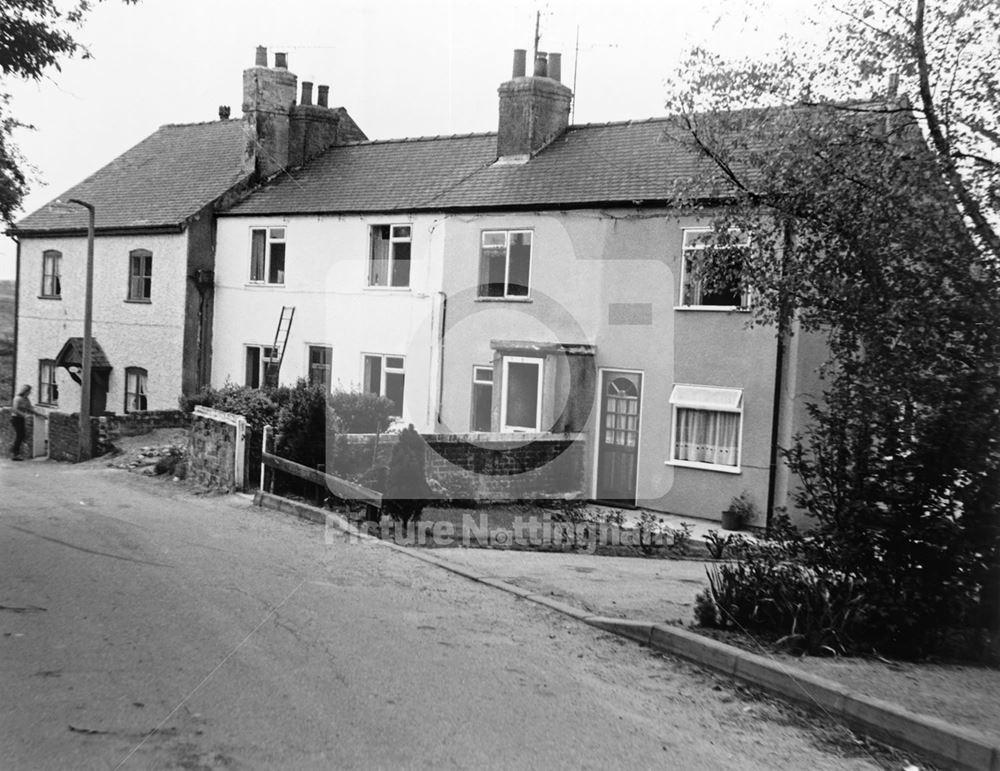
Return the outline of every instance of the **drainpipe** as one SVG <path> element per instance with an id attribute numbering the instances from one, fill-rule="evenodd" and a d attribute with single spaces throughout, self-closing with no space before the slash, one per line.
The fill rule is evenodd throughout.
<path id="1" fill-rule="evenodd" d="M 442 410 L 443 394 L 445 341 L 447 301 L 447 294 L 443 291 L 439 290 L 437 293 L 440 299 L 440 314 L 439 329 L 438 352 L 438 370 L 437 374 L 438 378 L 435 414 L 435 425 L 434 429 L 436 433 L 442 421 Z"/>
<path id="2" fill-rule="evenodd" d="M 785 304 L 788 300 L 783 298 L 779 313 L 778 324 L 773 398 L 767 498 L 765 517 L 766 534 L 770 534 L 773 522 L 778 464 L 778 447 L 783 401 L 784 369 L 789 326 L 789 313 Z M 792 222 L 786 221 L 783 236 L 783 251 L 781 264 L 783 268 L 791 251 L 793 240 Z"/>

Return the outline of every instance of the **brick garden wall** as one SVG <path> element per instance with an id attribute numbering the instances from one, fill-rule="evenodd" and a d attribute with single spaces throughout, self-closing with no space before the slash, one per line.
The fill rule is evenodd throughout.
<path id="1" fill-rule="evenodd" d="M 14 431 L 11 421 L 12 410 L 8 407 L 0 408 L 0 451 L 3 457 L 10 457 L 10 450 L 14 440 Z M 30 457 L 32 448 L 33 428 L 33 420 L 26 420 L 26 429 L 25 440 L 22 445 L 21 452 L 21 457 Z"/>
<path id="2" fill-rule="evenodd" d="M 238 488 L 235 480 L 236 464 L 235 457 L 238 426 L 194 414 L 191 420 L 189 435 L 188 456 L 188 477 L 193 483 L 219 491 L 232 492 Z"/>
<path id="3" fill-rule="evenodd" d="M 521 434 L 513 438 L 510 434 L 422 435 L 427 445 L 425 468 L 428 479 L 440 483 L 451 500 L 504 501 L 584 497 L 584 438 L 578 434 Z M 375 434 L 337 435 L 328 458 L 327 467 L 331 473 L 341 476 L 356 477 L 375 465 L 388 466 L 393 448 L 398 440 L 396 435 L 379 435 L 377 449 Z"/>

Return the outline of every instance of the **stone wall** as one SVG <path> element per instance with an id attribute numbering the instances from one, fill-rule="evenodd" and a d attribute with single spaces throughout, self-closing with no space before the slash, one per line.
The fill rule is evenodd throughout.
<path id="1" fill-rule="evenodd" d="M 188 450 L 188 478 L 195 484 L 215 490 L 231 492 L 242 487 L 236 483 L 236 452 L 239 429 L 235 422 L 224 422 L 207 416 L 195 414 L 191 419 Z"/>
<path id="2" fill-rule="evenodd" d="M 12 410 L 8 407 L 0 408 L 0 456 L 5 457 L 10 457 L 10 450 L 14 440 L 14 431 L 11 421 Z M 33 420 L 26 420 L 26 429 L 25 440 L 22 445 L 21 452 L 22 457 L 31 457 L 33 434 Z"/>
<path id="3" fill-rule="evenodd" d="M 183 428 L 188 426 L 190 417 L 179 409 L 131 413 L 120 415 L 104 415 L 91 418 L 92 434 L 92 445 L 95 457 L 108 452 L 116 439 L 125 436 L 134 436 L 146 434 L 158 428 Z M 76 462 L 78 458 L 79 430 L 79 415 L 56 412 L 49 412 L 49 458 L 55 460 Z"/>
<path id="4" fill-rule="evenodd" d="M 444 496 L 452 500 L 487 501 L 523 501 L 564 498 L 581 498 L 584 494 L 584 437 L 579 434 L 423 434 L 426 443 L 425 470 L 428 478 L 442 487 Z M 334 475 L 358 478 L 374 465 L 388 466 L 393 448 L 398 440 L 396 435 L 355 434 L 337 436 L 328 455 L 327 467 Z"/>

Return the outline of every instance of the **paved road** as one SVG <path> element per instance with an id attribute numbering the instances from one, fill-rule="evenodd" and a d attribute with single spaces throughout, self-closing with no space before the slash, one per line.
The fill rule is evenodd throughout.
<path id="1" fill-rule="evenodd" d="M 495 767 L 534 768 L 837 769 L 878 767 L 864 752 L 846 755 L 812 724 L 770 702 L 740 694 L 711 675 L 376 545 L 325 543 L 323 528 L 250 506 L 241 498 L 198 497 L 170 484 L 115 471 L 36 462 L 16 464 L 3 460 L 0 467 L 0 763 L 3 769 Z"/>

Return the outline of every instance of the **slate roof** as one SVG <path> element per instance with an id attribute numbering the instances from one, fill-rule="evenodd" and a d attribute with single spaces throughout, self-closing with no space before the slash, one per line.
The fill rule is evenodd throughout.
<path id="1" fill-rule="evenodd" d="M 191 216 L 226 192 L 247 175 L 244 163 L 246 140 L 240 119 L 204 123 L 165 125 L 85 180 L 59 196 L 57 200 L 76 198 L 94 204 L 96 211 L 96 229 L 151 228 L 181 225 Z M 69 205 L 64 212 L 47 204 L 16 223 L 12 231 L 18 234 L 86 229 L 88 214 L 82 207 Z"/>
<path id="2" fill-rule="evenodd" d="M 306 166 L 277 178 L 226 212 L 235 215 L 339 213 L 433 210 L 566 207 L 600 204 L 668 201 L 674 198 L 676 181 L 705 173 L 704 161 L 679 143 L 667 138 L 668 119 L 572 126 L 524 165 L 496 165 L 496 133 L 364 142 L 334 147 Z"/>

